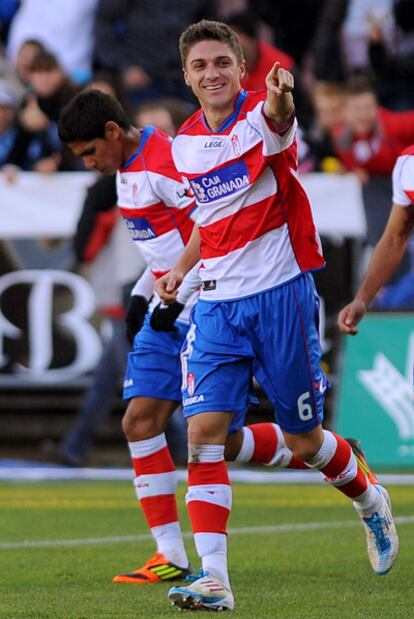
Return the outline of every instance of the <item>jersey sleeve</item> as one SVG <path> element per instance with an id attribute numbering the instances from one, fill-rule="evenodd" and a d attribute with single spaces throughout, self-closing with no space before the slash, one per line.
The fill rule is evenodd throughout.
<path id="1" fill-rule="evenodd" d="M 177 296 L 177 301 L 186 304 L 192 294 L 200 289 L 201 280 L 199 273 L 201 262 L 200 260 L 187 274 L 179 288 Z"/>
<path id="2" fill-rule="evenodd" d="M 143 296 L 148 302 L 154 293 L 154 286 L 155 278 L 150 268 L 148 266 L 138 279 L 131 292 L 131 296 Z"/>
<path id="3" fill-rule="evenodd" d="M 163 173 L 150 173 L 150 181 L 154 191 L 159 198 L 169 207 L 181 209 L 189 209 L 191 212 L 191 207 L 195 205 L 195 200 L 189 188 L 189 184 L 187 180 L 180 177 L 175 168 L 163 170 Z"/>
<path id="4" fill-rule="evenodd" d="M 264 101 L 259 101 L 257 105 L 252 110 L 247 113 L 247 122 L 259 133 L 263 140 L 263 156 L 269 156 L 274 155 L 282 152 L 290 147 L 294 141 L 297 127 L 297 120 L 293 114 L 286 126 L 282 127 L 278 127 L 264 114 Z"/>
<path id="5" fill-rule="evenodd" d="M 393 203 L 403 206 L 408 206 L 414 202 L 414 156 L 410 155 L 402 156 L 398 157 L 392 175 L 393 199 Z"/>

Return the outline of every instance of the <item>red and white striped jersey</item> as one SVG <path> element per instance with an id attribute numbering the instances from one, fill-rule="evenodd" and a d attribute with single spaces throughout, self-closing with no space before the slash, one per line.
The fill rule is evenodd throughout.
<path id="1" fill-rule="evenodd" d="M 407 206 L 414 203 L 414 144 L 403 151 L 397 159 L 394 167 L 392 176 L 393 194 L 393 203 L 403 206 Z"/>
<path id="2" fill-rule="evenodd" d="M 153 274 L 155 279 L 159 278 L 173 267 L 182 253 L 190 237 L 194 223 L 190 216 L 195 206 L 194 199 L 188 190 L 187 184 L 177 172 L 172 159 L 171 148 L 171 138 L 164 132 L 152 126 L 147 126 L 142 130 L 140 143 L 136 151 L 117 172 L 117 186 L 118 206 L 134 241 Z M 189 308 L 195 302 L 192 296 L 187 304 Z"/>
<path id="3" fill-rule="evenodd" d="M 177 170 L 187 178 L 196 197 L 197 207 L 195 214 L 200 231 L 202 266 L 200 272 L 202 283 L 201 298 L 209 300 L 228 300 L 250 295 L 279 285 L 294 278 L 302 272 L 322 268 L 324 264 L 319 237 L 313 221 L 310 205 L 304 189 L 298 179 L 295 137 L 296 121 L 279 133 L 262 112 L 266 93 L 247 93 L 242 90 L 237 99 L 234 111 L 216 132 L 212 132 L 206 122 L 202 110 L 197 111 L 182 127 L 173 141 L 172 153 Z"/>

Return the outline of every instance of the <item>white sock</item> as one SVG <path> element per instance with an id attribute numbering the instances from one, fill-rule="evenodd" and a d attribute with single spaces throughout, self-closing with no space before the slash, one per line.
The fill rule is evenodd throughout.
<path id="1" fill-rule="evenodd" d="M 367 490 L 359 496 L 353 499 L 354 505 L 358 511 L 364 516 L 368 517 L 375 512 L 382 506 L 384 499 L 383 495 L 377 490 L 375 485 L 369 483 Z"/>
<path id="2" fill-rule="evenodd" d="M 202 560 L 202 569 L 210 575 L 216 577 L 223 583 L 226 588 L 230 589 L 230 584 L 228 575 L 227 558 L 227 535 L 218 533 L 195 533 L 194 538 L 197 551 Z"/>
<path id="3" fill-rule="evenodd" d="M 157 550 L 168 558 L 168 560 L 182 568 L 188 568 L 189 563 L 184 545 L 180 526 L 178 522 L 174 522 L 157 527 L 153 527 L 151 531 L 157 545 Z"/>

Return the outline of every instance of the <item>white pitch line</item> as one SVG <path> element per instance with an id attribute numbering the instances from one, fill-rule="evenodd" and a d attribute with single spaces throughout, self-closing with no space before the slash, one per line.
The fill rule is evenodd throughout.
<path id="1" fill-rule="evenodd" d="M 138 534 L 140 535 L 120 536 L 58 540 L 29 540 L 21 542 L 0 542 L 0 549 L 13 549 L 47 547 L 76 546 L 134 542 L 152 540 L 151 534 Z M 319 522 L 311 523 L 286 524 L 271 526 L 229 528 L 229 535 L 235 535 L 242 534 L 242 535 L 285 532 L 296 531 L 321 530 L 339 527 L 347 527 L 360 526 L 359 520 L 349 520 L 347 521 Z M 394 518 L 396 524 L 405 524 L 414 523 L 414 515 Z M 186 538 L 191 538 L 192 534 L 189 531 L 182 534 Z"/>

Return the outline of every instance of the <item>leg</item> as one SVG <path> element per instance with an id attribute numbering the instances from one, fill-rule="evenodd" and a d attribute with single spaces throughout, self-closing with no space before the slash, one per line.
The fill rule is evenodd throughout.
<path id="1" fill-rule="evenodd" d="M 371 483 L 359 461 L 355 456 L 349 443 L 336 434 L 319 426 L 310 432 L 302 435 L 290 435 L 285 432 L 286 442 L 294 452 L 302 457 L 310 467 L 321 471 L 324 475 L 325 481 L 335 487 L 346 496 L 353 500 L 355 509 L 360 516 L 366 531 L 369 558 L 374 572 L 379 575 L 384 575 L 391 569 L 398 553 L 398 537 L 390 509 L 390 501 L 387 491 L 381 485 Z"/>
<path id="2" fill-rule="evenodd" d="M 282 430 L 277 424 L 269 422 L 252 424 L 234 432 L 229 435 L 226 441 L 225 450 L 225 457 L 226 461 L 236 461 L 244 463 L 259 463 L 277 468 L 304 469 L 308 469 L 307 465 L 293 454 L 286 444 Z"/>
<path id="3" fill-rule="evenodd" d="M 169 600 L 181 608 L 195 609 L 200 608 L 219 610 L 223 608 L 234 609 L 234 600 L 230 588 L 227 564 L 227 526 L 231 505 L 231 488 L 226 465 L 224 459 L 224 446 L 231 418 L 231 413 L 212 412 L 195 415 L 189 418 L 189 461 L 188 476 L 189 484 L 186 499 L 196 547 L 202 563 L 202 571 L 200 576 L 193 584 L 186 587 L 175 587 L 169 591 Z"/>
<path id="4" fill-rule="evenodd" d="M 180 399 L 181 372 L 179 358 L 179 351 L 184 335 L 179 331 L 170 334 L 153 332 L 147 321 L 135 341 L 135 351 L 129 355 L 126 375 L 124 397 L 130 400 L 123 422 L 123 429 L 128 442 L 135 474 L 135 483 L 136 493 L 157 546 L 157 552 L 144 567 L 132 573 L 115 577 L 114 582 L 145 584 L 169 580 L 183 579 L 189 572 L 189 565 L 179 524 L 175 492 L 177 481 L 176 469 L 166 442 L 165 428 Z"/>
<path id="5" fill-rule="evenodd" d="M 196 547 L 202 563 L 203 574 L 188 587 L 173 587 L 169 593 L 170 600 L 181 608 L 232 609 L 235 603 L 230 588 L 227 566 L 227 542 L 226 531 L 231 505 L 231 488 L 224 456 L 224 447 L 233 411 L 246 410 L 249 399 L 249 388 L 251 377 L 251 350 L 248 343 L 241 335 L 234 336 L 234 331 L 228 323 L 226 315 L 227 307 L 225 303 L 215 305 L 213 312 L 211 304 L 198 300 L 194 315 L 194 323 L 190 328 L 182 354 L 184 413 L 189 422 L 189 485 L 186 499 Z"/>
<path id="6" fill-rule="evenodd" d="M 374 571 L 379 574 L 387 573 L 392 566 L 398 552 L 398 539 L 389 509 L 387 492 L 378 485 L 372 485 L 354 456 L 351 447 L 344 439 L 322 428 L 324 393 L 327 387 L 327 382 L 320 365 L 321 355 L 317 322 L 318 299 L 309 276 L 304 276 L 268 295 L 267 306 L 269 312 L 276 307 L 276 311 L 287 318 L 282 330 L 278 321 L 274 322 L 272 330 L 266 332 L 265 346 L 257 348 L 262 373 L 266 372 L 279 422 L 284 431 L 287 446 L 301 460 L 311 467 L 321 471 L 328 482 L 354 501 L 355 506 L 363 519 L 368 536 L 370 560 Z M 280 354 L 275 364 L 275 350 Z M 371 517 L 376 524 L 371 526 Z M 273 372 L 268 372 L 273 366 Z"/>

